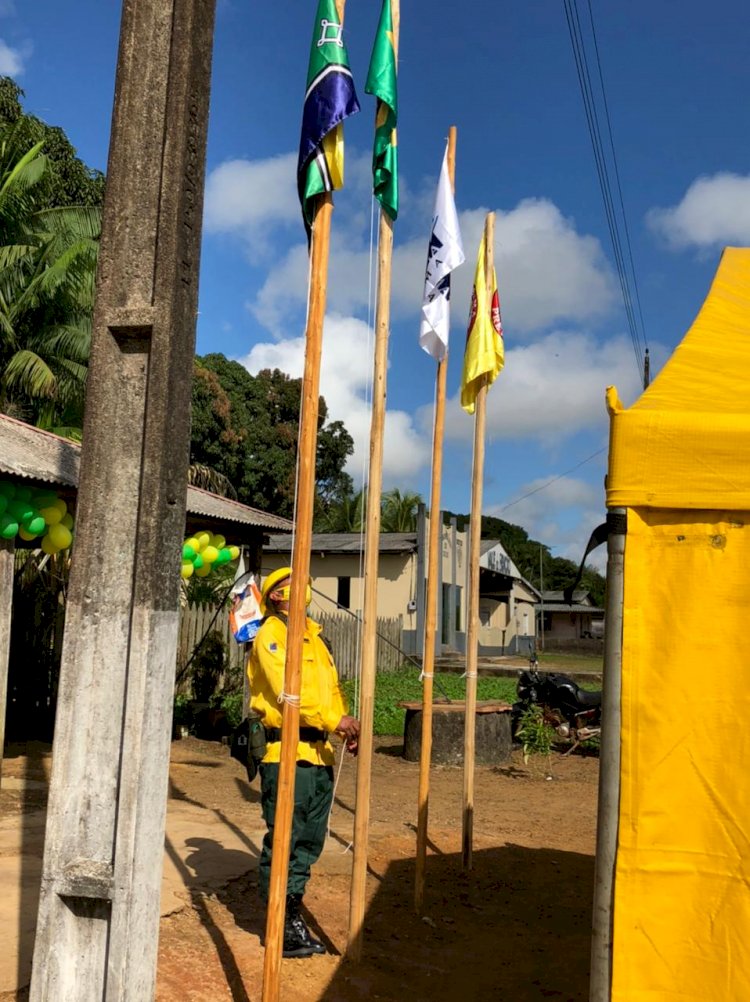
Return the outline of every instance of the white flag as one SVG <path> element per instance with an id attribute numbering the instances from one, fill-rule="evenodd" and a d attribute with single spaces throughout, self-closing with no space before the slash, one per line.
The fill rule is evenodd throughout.
<path id="1" fill-rule="evenodd" d="M 428 253 L 419 340 L 420 346 L 437 361 L 443 360 L 447 354 L 450 320 L 450 273 L 465 261 L 457 214 L 448 169 L 446 148 L 438 186 Z"/>

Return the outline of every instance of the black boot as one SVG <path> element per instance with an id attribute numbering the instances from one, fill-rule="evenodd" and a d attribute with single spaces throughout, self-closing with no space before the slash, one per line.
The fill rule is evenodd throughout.
<path id="1" fill-rule="evenodd" d="M 288 895 L 286 901 L 283 953 L 283 957 L 306 957 L 316 954 L 326 954 L 326 948 L 321 942 L 312 937 L 300 911 L 302 896 L 298 895 Z"/>

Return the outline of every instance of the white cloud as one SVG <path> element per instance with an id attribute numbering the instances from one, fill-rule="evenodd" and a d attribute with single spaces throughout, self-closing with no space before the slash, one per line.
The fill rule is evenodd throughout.
<path id="1" fill-rule="evenodd" d="M 640 384 L 630 341 L 624 337 L 615 337 L 603 343 L 586 334 L 561 331 L 548 335 L 535 343 L 506 350 L 505 366 L 487 396 L 487 433 L 490 438 L 533 438 L 547 445 L 555 445 L 584 429 L 605 428 L 607 420 L 604 397 L 607 385 L 616 384 L 622 400 L 630 402 L 639 394 Z M 473 434 L 473 419 L 461 410 L 457 393 L 448 403 L 446 421 L 447 434 L 454 439 L 469 440 Z M 430 419 L 425 408 L 420 414 L 422 422 Z"/>
<path id="2" fill-rule="evenodd" d="M 330 420 L 342 420 L 355 441 L 355 452 L 348 465 L 348 470 L 356 480 L 361 479 L 364 458 L 369 454 L 370 416 L 369 388 L 371 383 L 373 349 L 370 330 L 364 322 L 355 318 L 331 314 L 326 317 L 320 391 L 326 401 Z M 387 410 L 385 423 L 383 476 L 386 485 L 412 483 L 422 467 L 429 462 L 429 442 L 415 429 L 412 417 L 404 411 Z M 304 336 L 299 336 L 275 343 L 269 342 L 256 344 L 242 362 L 252 374 L 266 368 L 278 368 L 296 378 L 302 376 L 304 363 Z"/>
<path id="3" fill-rule="evenodd" d="M 604 486 L 597 487 L 583 480 L 566 475 L 554 480 L 550 477 L 532 480 L 519 488 L 519 495 L 532 494 L 509 507 L 500 504 L 485 506 L 484 512 L 523 526 L 531 537 L 539 540 L 550 547 L 553 556 L 568 558 L 578 565 L 591 532 L 605 517 Z M 601 570 L 606 562 L 606 548 L 595 551 L 588 561 Z"/>
<path id="4" fill-rule="evenodd" d="M 238 159 L 226 161 L 210 172 L 206 182 L 205 203 L 205 223 L 208 233 L 238 233 L 251 243 L 254 237 L 273 226 L 299 222 L 300 213 L 295 183 L 296 155 L 289 153 L 262 160 L 252 161 Z"/>
<path id="5" fill-rule="evenodd" d="M 700 177 L 692 183 L 679 203 L 672 207 L 651 209 L 647 215 L 647 221 L 652 230 L 667 240 L 674 249 L 692 248 L 705 249 L 730 244 L 747 245 L 750 241 L 750 175 L 743 176 L 731 173 L 719 173 L 709 177 Z"/>
<path id="6" fill-rule="evenodd" d="M 604 315 L 614 301 L 614 283 L 598 239 L 580 234 L 549 200 L 524 200 L 510 212 L 498 211 L 496 226 L 496 262 L 505 328 L 518 339 L 562 319 L 583 322 Z M 331 310 L 346 314 L 365 311 L 372 288 L 368 278 L 371 261 L 369 247 L 365 245 L 362 228 L 338 225 L 340 216 L 334 217 L 329 273 L 328 300 Z M 301 244 L 291 248 L 276 268 L 272 270 L 250 308 L 260 322 L 276 332 L 305 302 L 307 283 L 307 249 Z M 392 319 L 418 318 L 423 289 L 427 236 L 400 243 L 397 230 L 392 269 Z M 467 319 L 474 270 L 473 259 L 454 272 L 452 293 L 454 327 L 462 329 Z M 480 240 L 486 211 L 478 209 L 460 213 L 463 240 L 468 256 L 472 258 Z"/>
<path id="7" fill-rule="evenodd" d="M 8 45 L 4 40 L 0 39 L 0 75 L 5 75 L 13 77 L 17 77 L 23 73 L 25 68 L 25 62 L 31 52 L 31 46 L 27 44 L 20 48 L 14 48 Z M 12 11 L 0 10 L 0 14 L 9 13 Z"/>

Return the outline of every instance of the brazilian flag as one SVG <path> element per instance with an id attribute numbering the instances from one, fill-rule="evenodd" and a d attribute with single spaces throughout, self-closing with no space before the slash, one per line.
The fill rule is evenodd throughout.
<path id="1" fill-rule="evenodd" d="M 398 211 L 397 140 L 396 135 L 397 113 L 397 72 L 391 0 L 383 0 L 381 14 L 370 63 L 365 89 L 366 93 L 374 95 L 378 99 L 373 157 L 373 188 L 375 196 L 393 221 L 397 218 Z"/>
<path id="2" fill-rule="evenodd" d="M 339 20 L 334 0 L 319 0 L 311 46 L 302 124 L 297 174 L 299 195 L 305 223 L 308 233 L 313 221 L 317 196 L 341 188 L 343 184 L 343 120 L 360 110 L 343 38 L 343 26 Z"/>

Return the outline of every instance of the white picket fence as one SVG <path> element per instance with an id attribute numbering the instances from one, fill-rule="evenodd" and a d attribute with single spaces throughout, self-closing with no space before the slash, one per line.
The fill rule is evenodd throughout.
<path id="1" fill-rule="evenodd" d="M 359 666 L 360 648 L 360 623 L 352 616 L 342 613 L 319 615 L 324 635 L 330 644 L 341 680 L 355 677 Z M 191 657 L 196 645 L 206 633 L 217 610 L 214 605 L 184 607 L 181 616 L 177 660 L 178 673 Z M 404 658 L 400 652 L 402 627 L 401 618 L 383 618 L 377 620 L 378 635 L 376 654 L 377 671 L 395 671 L 403 662 Z M 246 656 L 243 650 L 244 645 L 237 644 L 230 630 L 228 609 L 222 608 L 209 630 L 219 632 L 227 647 L 229 666 L 243 665 Z"/>

